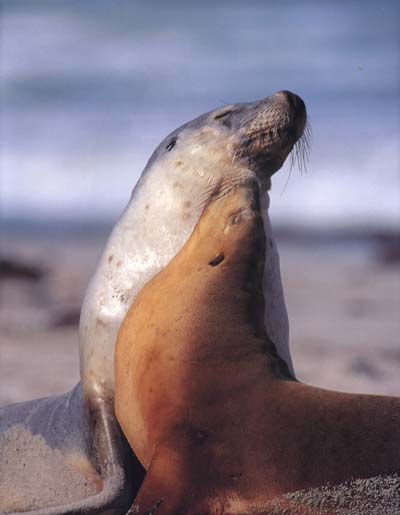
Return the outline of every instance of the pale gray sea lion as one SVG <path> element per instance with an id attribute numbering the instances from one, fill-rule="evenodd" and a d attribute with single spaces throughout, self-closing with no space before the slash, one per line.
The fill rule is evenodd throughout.
<path id="1" fill-rule="evenodd" d="M 262 191 L 261 199 L 265 230 L 271 251 L 265 263 L 263 285 L 268 295 L 264 324 L 279 353 L 291 369 L 291 362 L 288 346 L 288 323 L 279 270 L 279 260 L 268 217 L 270 177 L 279 169 L 297 141 L 300 149 L 306 150 L 307 139 L 302 137 L 306 123 L 305 105 L 299 97 L 286 90 L 256 102 L 226 106 L 203 115 L 171 133 L 154 152 L 133 192 L 130 202 L 110 237 L 83 304 L 80 327 L 81 382 L 68 394 L 9 406 L 0 410 L 0 509 L 4 512 L 31 512 L 36 514 L 97 513 L 124 513 L 134 498 L 143 478 L 143 470 L 126 443 L 114 415 L 114 345 L 120 324 L 139 290 L 174 257 L 187 240 L 197 222 L 204 207 L 216 191 L 224 192 L 248 177 L 257 177 Z"/>

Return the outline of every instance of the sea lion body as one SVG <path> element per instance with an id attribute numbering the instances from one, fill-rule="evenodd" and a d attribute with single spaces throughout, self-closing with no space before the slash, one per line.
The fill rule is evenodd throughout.
<path id="1" fill-rule="evenodd" d="M 141 514 L 153 512 L 159 515 L 224 514 L 321 513 L 400 513 L 400 429 L 400 398 L 339 393 L 320 389 L 297 382 L 279 355 L 263 324 L 264 293 L 262 283 L 265 258 L 270 251 L 260 210 L 258 183 L 249 181 L 208 204 L 191 237 L 180 253 L 141 291 L 120 328 L 116 350 L 116 414 L 127 439 L 148 472 L 134 506 L 133 513 Z M 368 489 L 370 478 L 380 482 L 381 491 L 371 499 Z M 334 495 L 338 484 L 347 491 L 346 497 Z M 386 498 L 388 484 L 391 489 L 390 499 Z"/>
<path id="2" fill-rule="evenodd" d="M 304 104 L 299 97 L 288 92 L 280 92 L 261 101 L 224 107 L 203 115 L 170 134 L 156 149 L 133 192 L 131 200 L 112 233 L 84 301 L 80 325 L 80 352 L 81 382 L 70 392 L 64 395 L 0 408 L 0 455 L 8 457 L 0 462 L 0 492 L 13 493 L 0 498 L 0 512 L 39 510 L 42 514 L 86 513 L 125 513 L 143 480 L 143 470 L 127 444 L 114 415 L 114 346 L 119 325 L 139 290 L 176 255 L 191 233 L 204 207 L 216 191 L 227 191 L 244 178 L 259 175 L 264 193 L 263 201 L 267 208 L 270 176 L 278 170 L 304 130 L 306 115 Z M 265 320 L 267 330 L 288 362 L 288 324 L 280 276 L 278 255 L 275 249 L 265 270 L 265 286 L 271 293 L 271 307 Z M 25 466 L 10 466 L 9 460 L 20 463 Z M 30 490 L 25 486 L 30 477 L 30 482 Z"/>
<path id="3" fill-rule="evenodd" d="M 249 176 L 258 175 L 262 185 L 263 211 L 268 226 L 268 193 L 271 175 L 279 169 L 296 142 L 302 135 L 306 122 L 305 106 L 300 98 L 288 92 L 279 92 L 258 102 L 227 106 L 203 115 L 173 132 L 161 143 L 151 158 L 133 192 L 130 202 L 111 235 L 83 303 L 80 324 L 81 373 L 85 391 L 95 396 L 104 391 L 113 391 L 114 383 L 113 353 L 118 329 L 133 300 L 144 284 L 165 266 L 176 254 L 187 240 L 198 220 L 203 209 L 215 190 L 225 191 Z M 278 255 L 275 247 L 265 264 L 265 286 L 274 302 L 266 312 L 265 326 L 290 367 L 291 359 L 288 347 L 288 322 L 280 276 Z M 273 239 L 271 228 L 267 237 Z"/>

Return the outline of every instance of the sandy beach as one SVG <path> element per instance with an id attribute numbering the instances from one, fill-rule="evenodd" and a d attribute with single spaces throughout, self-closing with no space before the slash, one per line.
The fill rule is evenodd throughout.
<path id="1" fill-rule="evenodd" d="M 377 257 L 376 249 L 370 246 L 354 246 L 344 245 L 334 239 L 330 242 L 293 241 L 286 237 L 278 240 L 286 301 L 289 313 L 291 349 L 296 373 L 299 379 L 318 386 L 346 391 L 400 395 L 400 316 L 400 263 L 387 263 Z M 0 404 L 5 404 L 65 392 L 79 380 L 78 325 L 80 306 L 87 286 L 105 242 L 106 233 L 89 237 L 70 235 L 64 238 L 20 235 L 4 238 L 6 253 L 2 256 L 0 322 Z"/>

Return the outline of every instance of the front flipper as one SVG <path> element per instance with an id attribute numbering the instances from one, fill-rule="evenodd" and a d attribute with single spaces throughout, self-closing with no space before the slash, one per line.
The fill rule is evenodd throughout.
<path id="1" fill-rule="evenodd" d="M 17 513 L 22 512 L 37 515 L 96 514 L 100 513 L 119 514 L 125 513 L 136 493 L 143 476 L 141 468 L 130 450 L 114 417 L 112 403 L 95 402 L 89 409 L 83 395 L 80 383 L 70 393 L 61 396 L 45 398 L 0 408 L 0 513 Z"/>
<path id="2" fill-rule="evenodd" d="M 168 515 L 187 514 L 191 513 L 185 501 L 184 485 L 178 479 L 178 475 L 174 474 L 171 469 L 171 462 L 165 461 L 169 459 L 159 455 L 153 459 L 137 496 L 127 515 Z"/>
<path id="3" fill-rule="evenodd" d="M 127 515 L 197 515 L 201 514 L 216 515 L 229 512 L 224 510 L 226 504 L 224 499 L 220 498 L 194 478 L 186 459 L 178 450 L 164 447 L 157 450 L 152 460 L 142 485 L 134 502 Z"/>

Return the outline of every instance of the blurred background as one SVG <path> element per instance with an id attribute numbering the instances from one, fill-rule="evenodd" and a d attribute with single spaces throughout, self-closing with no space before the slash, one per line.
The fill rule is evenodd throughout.
<path id="1" fill-rule="evenodd" d="M 109 232 L 127 202 L 132 189 L 154 148 L 169 131 L 202 113 L 224 104 L 256 100 L 284 88 L 300 94 L 307 106 L 313 134 L 312 154 L 305 175 L 286 164 L 273 180 L 271 216 L 280 249 L 283 279 L 291 327 L 291 346 L 298 377 L 314 384 L 344 390 L 400 395 L 400 253 L 399 236 L 400 208 L 400 4 L 396 1 L 248 1 L 230 0 L 191 2 L 176 0 L 153 2 L 126 0 L 0 0 L 0 240 L 0 404 L 65 391 L 79 379 L 77 323 L 83 295 Z"/>

